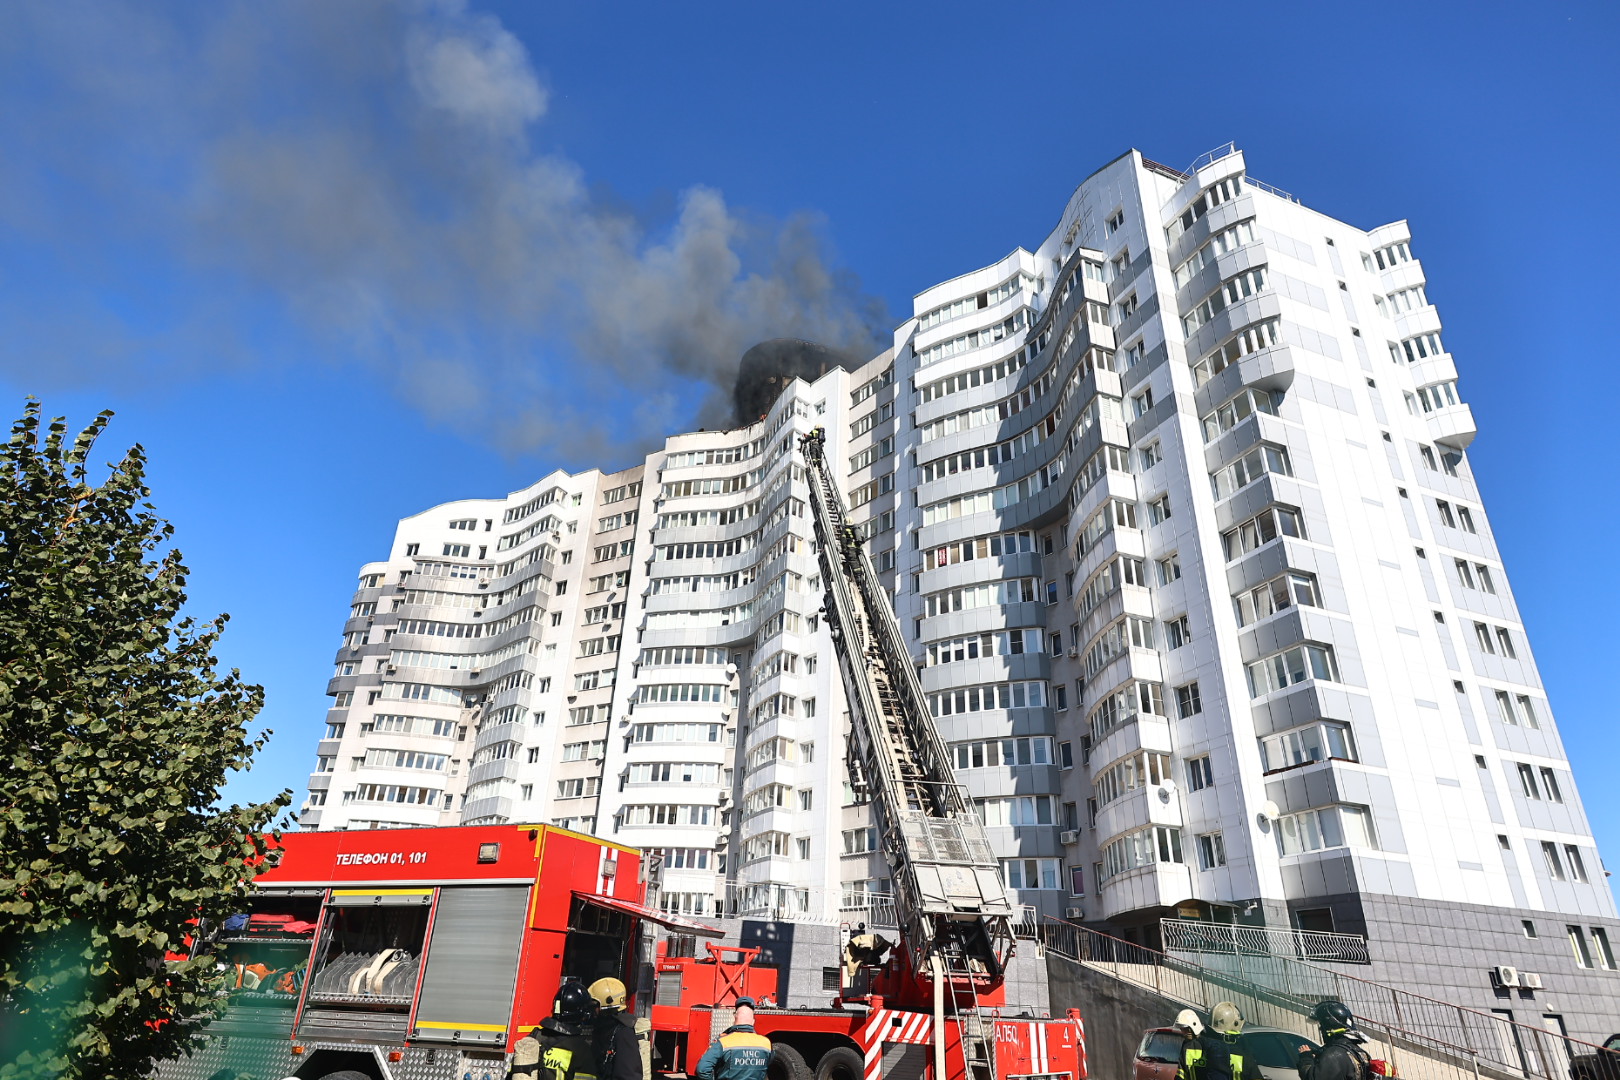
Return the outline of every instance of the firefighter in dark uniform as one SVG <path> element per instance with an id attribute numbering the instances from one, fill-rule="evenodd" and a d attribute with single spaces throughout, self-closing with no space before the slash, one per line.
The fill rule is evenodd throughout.
<path id="1" fill-rule="evenodd" d="M 754 999 L 744 997 L 737 999 L 734 1021 L 707 1050 L 698 1064 L 696 1073 L 699 1080 L 765 1080 L 772 1053 L 772 1045 L 767 1037 L 754 1033 Z"/>
<path id="2" fill-rule="evenodd" d="M 626 1011 L 627 989 L 621 980 L 606 976 L 591 984 L 587 991 L 599 1006 L 592 1027 L 594 1052 L 600 1080 L 643 1080 L 641 1041 L 636 1034 L 636 1019 Z"/>
<path id="3" fill-rule="evenodd" d="M 542 1021 L 538 1028 L 516 1044 L 511 1075 L 536 1080 L 598 1080 L 598 1068 L 593 1048 L 591 1033 L 596 1004 L 584 987 L 574 981 L 561 985 L 554 1001 L 553 1014 Z"/>
<path id="4" fill-rule="evenodd" d="M 1240 1039 L 1244 1018 L 1232 1002 L 1220 1002 L 1211 1011 L 1209 1028 L 1185 1044 L 1176 1080 L 1263 1080 L 1263 1075 L 1255 1062 L 1245 1054 Z"/>
<path id="5" fill-rule="evenodd" d="M 1318 1003 L 1310 1017 L 1320 1028 L 1323 1046 L 1319 1052 L 1302 1045 L 1298 1068 L 1300 1080 L 1367 1080 L 1373 1075 L 1370 1056 L 1359 1044 L 1364 1040 L 1357 1030 L 1353 1013 L 1342 1003 L 1334 1000 Z"/>

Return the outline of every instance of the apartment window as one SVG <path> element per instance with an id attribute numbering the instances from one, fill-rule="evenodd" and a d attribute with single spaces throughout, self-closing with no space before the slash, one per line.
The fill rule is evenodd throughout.
<path id="1" fill-rule="evenodd" d="M 1556 843 L 1544 841 L 1540 844 L 1543 854 L 1546 868 L 1552 880 L 1562 882 L 1568 880 Z"/>
<path id="2" fill-rule="evenodd" d="M 1477 532 L 1470 509 L 1467 506 L 1457 505 L 1457 517 L 1463 529 L 1468 532 L 1473 533 Z"/>
<path id="3" fill-rule="evenodd" d="M 470 557 L 471 545 L 467 544 L 453 544 L 447 543 L 443 545 L 442 554 L 446 557 Z"/>
<path id="4" fill-rule="evenodd" d="M 1605 929 L 1600 927 L 1592 927 L 1591 935 L 1597 959 L 1605 969 L 1615 970 L 1617 965 L 1615 955 Z"/>
<path id="5" fill-rule="evenodd" d="M 1060 868 L 1061 860 L 1053 858 L 1017 859 L 1003 860 L 1004 876 L 1008 889 L 1027 889 L 1056 890 L 1060 888 Z"/>
<path id="6" fill-rule="evenodd" d="M 1566 844 L 1564 848 L 1566 866 L 1572 880 L 1579 883 L 1589 883 L 1588 875 L 1578 848 L 1574 845 Z"/>
<path id="7" fill-rule="evenodd" d="M 1343 846 L 1377 848 L 1369 809 L 1363 806 L 1337 805 L 1283 816 L 1277 819 L 1275 828 L 1280 855 L 1288 855 Z"/>
<path id="8" fill-rule="evenodd" d="M 1518 726 L 1518 719 L 1513 702 L 1513 696 L 1508 691 L 1498 690 L 1493 692 L 1497 705 L 1498 714 L 1503 723 L 1514 726 Z"/>
<path id="9" fill-rule="evenodd" d="M 1495 631 L 1501 654 L 1510 659 L 1516 659 L 1516 653 L 1510 633 L 1506 628 L 1498 627 Z"/>
<path id="10" fill-rule="evenodd" d="M 1063 711 L 1068 708 L 1067 691 L 1067 687 L 1062 684 L 1057 684 L 1053 686 L 1054 704 L 1055 708 L 1059 711 Z"/>
<path id="11" fill-rule="evenodd" d="M 1473 574 L 1469 563 L 1461 559 L 1455 559 L 1454 563 L 1459 581 L 1463 587 L 1470 589 L 1476 588 Z"/>
<path id="12" fill-rule="evenodd" d="M 1144 471 L 1154 466 L 1162 461 L 1163 457 L 1161 442 L 1155 440 L 1139 450 L 1140 469 Z"/>
<path id="13" fill-rule="evenodd" d="M 1496 650 L 1491 637 L 1490 629 L 1485 623 L 1475 622 L 1476 639 L 1481 651 L 1494 655 Z"/>
<path id="14" fill-rule="evenodd" d="M 413 557 L 419 554 L 420 547 L 420 543 L 411 543 L 406 545 L 405 555 L 408 557 Z"/>
<path id="15" fill-rule="evenodd" d="M 1339 677 L 1332 647 L 1325 645 L 1308 643 L 1284 651 L 1247 666 L 1247 674 L 1252 697 L 1257 697 L 1311 679 L 1338 682 Z"/>
<path id="16" fill-rule="evenodd" d="M 1184 615 L 1166 622 L 1166 632 L 1169 650 L 1176 650 L 1191 641 L 1190 622 L 1188 616 Z"/>
<path id="17" fill-rule="evenodd" d="M 1535 773 L 1534 767 L 1525 763 L 1517 763 L 1516 768 L 1521 784 L 1521 790 L 1524 796 L 1529 799 L 1540 801 L 1542 797 L 1539 790 Z"/>
<path id="18" fill-rule="evenodd" d="M 524 784 L 520 786 L 520 799 L 523 801 L 531 801 L 533 794 L 533 784 Z"/>
<path id="19" fill-rule="evenodd" d="M 1178 554 L 1172 554 L 1156 562 L 1158 581 L 1159 585 L 1167 585 L 1181 577 L 1181 568 Z"/>
<path id="20" fill-rule="evenodd" d="M 1297 509 L 1284 506 L 1272 506 L 1256 517 L 1223 534 L 1222 538 L 1225 557 L 1231 561 L 1275 539 L 1280 535 L 1304 539 L 1306 534 L 1301 514 Z"/>
<path id="21" fill-rule="evenodd" d="M 1310 574 L 1291 572 L 1233 598 L 1239 626 L 1246 626 L 1297 604 L 1305 606 L 1320 606 L 1317 593 L 1316 579 Z"/>
<path id="22" fill-rule="evenodd" d="M 1594 967 L 1592 955 L 1582 928 L 1575 925 L 1567 925 L 1566 931 L 1577 966 L 1583 968 L 1590 968 Z"/>
<path id="23" fill-rule="evenodd" d="M 1436 505 L 1442 524 L 1450 528 L 1456 528 L 1456 519 L 1448 502 L 1443 500 L 1436 500 Z"/>
<path id="24" fill-rule="evenodd" d="M 1176 697 L 1179 717 L 1184 719 L 1192 716 L 1201 713 L 1201 699 L 1198 683 L 1194 682 L 1176 688 Z"/>
<path id="25" fill-rule="evenodd" d="M 1059 599 L 1058 586 L 1057 581 L 1047 581 L 1045 584 L 1045 590 L 1046 604 L 1049 606 L 1057 605 Z"/>
<path id="26" fill-rule="evenodd" d="M 1328 759 L 1354 761 L 1358 759 L 1351 731 L 1348 724 L 1335 721 L 1318 721 L 1302 727 L 1268 736 L 1260 740 L 1263 769 L 1268 773 Z"/>
<path id="27" fill-rule="evenodd" d="M 1189 790 L 1194 791 L 1202 790 L 1213 786 L 1213 779 L 1210 755 L 1203 755 L 1186 761 L 1186 768 Z"/>
<path id="28" fill-rule="evenodd" d="M 1070 871 L 1070 888 L 1072 896 L 1080 897 L 1085 895 L 1084 876 L 1084 868 L 1080 866 L 1071 866 Z"/>
<path id="29" fill-rule="evenodd" d="M 811 842 L 810 838 L 806 837 L 796 838 L 796 847 L 799 860 L 806 860 L 810 859 Z"/>
<path id="30" fill-rule="evenodd" d="M 1148 514 L 1151 524 L 1156 525 L 1168 520 L 1171 516 L 1171 508 L 1168 494 L 1164 494 L 1148 503 Z"/>
<path id="31" fill-rule="evenodd" d="M 540 760 L 540 747 L 534 747 L 527 750 L 527 763 L 534 764 Z"/>
<path id="32" fill-rule="evenodd" d="M 1539 728 L 1537 716 L 1530 697 L 1522 694 L 1517 696 L 1519 711 L 1527 727 L 1534 729 Z"/>
<path id="33" fill-rule="evenodd" d="M 1564 801 L 1553 768 L 1544 766 L 1539 769 L 1542 789 L 1548 801 L 1561 803 Z"/>
<path id="34" fill-rule="evenodd" d="M 1211 475 L 1212 494 L 1218 500 L 1227 498 L 1242 488 L 1268 474 L 1292 475 L 1290 460 L 1286 448 L 1268 444 L 1263 444 L 1252 449 L 1230 465 Z"/>
<path id="35" fill-rule="evenodd" d="M 1196 840 L 1200 869 L 1209 870 L 1226 865 L 1226 858 L 1222 833 L 1216 832 L 1197 836 Z"/>
<path id="36" fill-rule="evenodd" d="M 1531 939 L 1536 939 L 1538 935 L 1534 922 L 1530 920 L 1521 920 L 1524 937 Z"/>
<path id="37" fill-rule="evenodd" d="M 1511 850 L 1511 843 L 1509 837 L 1505 834 L 1498 834 L 1497 838 L 1500 848 L 1505 851 Z"/>
<path id="38" fill-rule="evenodd" d="M 1474 564 L 1475 574 L 1481 590 L 1494 595 L 1496 591 L 1489 567 L 1483 564 Z"/>
<path id="39" fill-rule="evenodd" d="M 1123 209 L 1119 209 L 1107 218 L 1105 223 L 1106 225 L 1107 234 L 1111 235 L 1118 231 L 1123 225 L 1125 220 L 1125 214 Z"/>
<path id="40" fill-rule="evenodd" d="M 1151 387 L 1145 389 L 1139 394 L 1132 396 L 1133 418 L 1141 418 L 1153 409 L 1154 400 Z"/>
<path id="41" fill-rule="evenodd" d="M 798 793 L 799 809 L 802 811 L 807 811 L 813 809 L 813 791 L 809 789 L 801 789 Z"/>
<path id="42" fill-rule="evenodd" d="M 1060 766 L 1065 769 L 1072 769 L 1074 766 L 1072 746 L 1070 742 L 1065 741 L 1058 743 L 1058 758 Z"/>
<path id="43" fill-rule="evenodd" d="M 1420 445 L 1419 452 L 1425 466 L 1431 471 L 1439 471 L 1438 463 L 1435 455 L 1431 447 L 1424 445 Z"/>
<path id="44" fill-rule="evenodd" d="M 556 626 L 560 626 L 562 621 L 562 612 L 559 611 L 550 613 L 550 625 L 554 627 Z"/>

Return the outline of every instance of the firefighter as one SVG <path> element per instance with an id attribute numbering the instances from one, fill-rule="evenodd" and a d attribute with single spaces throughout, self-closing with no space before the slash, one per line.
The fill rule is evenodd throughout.
<path id="1" fill-rule="evenodd" d="M 742 996 L 736 1003 L 734 1021 L 707 1050 L 698 1064 L 697 1073 L 698 1080 L 765 1080 L 772 1053 L 772 1045 L 767 1037 L 757 1034 L 754 1029 L 754 999 Z"/>
<path id="2" fill-rule="evenodd" d="M 643 1080 L 641 1042 L 636 1033 L 636 1019 L 626 1011 L 627 989 L 621 980 L 606 976 L 591 984 L 587 991 L 599 1008 L 593 1022 L 592 1042 L 600 1080 Z"/>
<path id="3" fill-rule="evenodd" d="M 1373 1074 L 1370 1057 L 1359 1044 L 1363 1041 L 1351 1010 L 1338 1000 L 1320 1002 L 1313 1010 L 1310 1018 L 1320 1027 L 1323 1043 L 1321 1051 L 1314 1051 L 1302 1044 L 1298 1068 L 1300 1080 L 1368 1080 Z"/>
<path id="4" fill-rule="evenodd" d="M 1244 1054 L 1240 1036 L 1244 1020 L 1241 1013 L 1233 1003 L 1222 1001 L 1213 1008 L 1209 1027 L 1185 1044 L 1177 1080 L 1263 1080 L 1263 1075 L 1255 1062 Z"/>
<path id="5" fill-rule="evenodd" d="M 542 1021 L 538 1028 L 516 1044 L 511 1075 L 539 1080 L 599 1080 L 590 1032 L 597 1005 L 583 986 L 570 980 L 560 987 L 553 1004 L 553 1014 Z"/>

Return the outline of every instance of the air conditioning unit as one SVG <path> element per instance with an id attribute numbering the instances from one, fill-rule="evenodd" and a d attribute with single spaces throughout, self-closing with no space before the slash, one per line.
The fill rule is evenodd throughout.
<path id="1" fill-rule="evenodd" d="M 1495 967 L 1491 970 L 1493 980 L 1499 987 L 1516 987 L 1520 985 L 1519 974 L 1515 967 L 1502 965 Z"/>
<path id="2" fill-rule="evenodd" d="M 723 806 L 728 804 L 730 802 L 731 796 L 729 792 L 721 792 L 718 797 L 719 805 Z"/>
<path id="3" fill-rule="evenodd" d="M 1072 659 L 1077 659 L 1079 656 L 1079 649 L 1076 647 L 1072 647 L 1068 649 L 1068 657 Z"/>
<path id="4" fill-rule="evenodd" d="M 1074 906 L 1065 907 L 1065 916 L 1069 919 L 1084 919 L 1084 907 Z"/>
<path id="5" fill-rule="evenodd" d="M 475 678 L 479 677 L 481 673 L 481 669 L 471 669 L 468 673 L 470 678 Z"/>
<path id="6" fill-rule="evenodd" d="M 490 579 L 486 578 L 480 578 L 477 584 L 480 589 L 487 589 L 490 584 Z"/>
<path id="7" fill-rule="evenodd" d="M 397 666 L 390 664 L 385 669 L 385 674 L 392 675 L 397 674 Z"/>
<path id="8" fill-rule="evenodd" d="M 1078 843 L 1080 838 L 1080 832 L 1077 830 L 1065 830 L 1060 833 L 1060 842 L 1065 845 Z"/>
<path id="9" fill-rule="evenodd" d="M 1541 974 L 1535 973 L 1523 973 L 1520 977 L 1523 986 L 1530 989 L 1541 989 L 1543 985 Z"/>

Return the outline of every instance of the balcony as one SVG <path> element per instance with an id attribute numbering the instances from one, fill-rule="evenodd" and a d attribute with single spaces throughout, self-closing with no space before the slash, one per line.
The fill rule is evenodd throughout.
<path id="1" fill-rule="evenodd" d="M 1134 720 L 1116 728 L 1092 749 L 1091 760 L 1093 777 L 1105 767 L 1138 750 L 1166 753 L 1173 752 L 1169 718 L 1146 713 L 1138 713 Z"/>
<path id="2" fill-rule="evenodd" d="M 1477 434 L 1477 427 L 1470 406 L 1464 402 L 1426 414 L 1425 419 L 1434 442 L 1465 451 Z"/>
<path id="3" fill-rule="evenodd" d="M 1181 863 L 1155 863 L 1114 875 L 1102 884 L 1102 918 L 1108 918 L 1124 912 L 1148 908 L 1172 906 L 1193 895 L 1190 867 Z M 1193 858 L 1192 852 L 1184 851 L 1184 857 Z"/>

